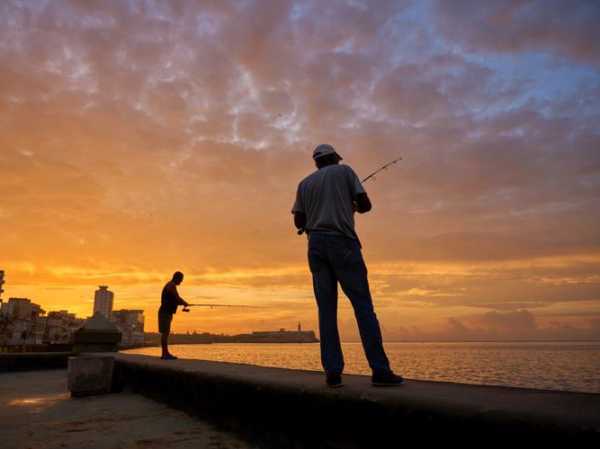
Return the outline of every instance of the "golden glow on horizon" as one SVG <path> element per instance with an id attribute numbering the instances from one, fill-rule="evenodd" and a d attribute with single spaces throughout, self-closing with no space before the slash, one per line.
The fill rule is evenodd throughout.
<path id="1" fill-rule="evenodd" d="M 600 264 L 600 255 L 587 254 L 564 257 L 544 257 L 525 260 L 473 263 L 427 262 L 370 263 L 370 274 L 372 287 L 384 330 L 396 339 L 418 337 L 421 333 L 394 332 L 395 323 L 409 322 L 430 330 L 432 337 L 443 334 L 445 318 L 450 315 L 459 318 L 481 313 L 477 304 L 465 301 L 467 292 L 498 280 L 522 276 L 521 287 L 534 284 L 555 286 L 565 284 L 595 282 L 596 277 L 533 276 L 527 270 L 559 269 L 582 263 Z M 283 327 L 293 328 L 298 319 L 315 330 L 317 325 L 308 269 L 304 264 L 274 268 L 246 268 L 230 269 L 219 272 L 214 268 L 202 273 L 188 273 L 180 289 L 182 296 L 197 303 L 254 304 L 259 309 L 195 309 L 190 315 L 179 313 L 174 326 L 175 331 L 242 332 Z M 12 296 L 31 297 L 46 309 L 68 309 L 84 317 L 91 313 L 93 292 L 99 283 L 109 283 L 115 294 L 115 308 L 141 308 L 145 310 L 147 330 L 155 329 L 160 290 L 169 274 L 156 271 L 80 269 L 72 266 L 41 267 L 21 263 L 8 266 L 14 275 L 22 274 L 28 281 L 23 284 L 10 286 L 8 293 Z M 542 307 L 551 316 L 569 315 L 569 310 L 600 310 L 595 303 L 583 298 L 570 303 L 569 307 L 552 304 Z M 344 332 L 349 339 L 357 339 L 357 334 L 353 330 L 351 306 L 343 299 L 340 304 L 340 322 L 348 324 Z M 405 279 L 408 285 L 417 285 L 436 278 L 439 284 L 436 288 L 411 287 L 404 289 L 393 285 L 399 279 Z M 544 321 L 544 312 L 538 315 Z M 573 322 L 573 315 L 567 321 Z"/>

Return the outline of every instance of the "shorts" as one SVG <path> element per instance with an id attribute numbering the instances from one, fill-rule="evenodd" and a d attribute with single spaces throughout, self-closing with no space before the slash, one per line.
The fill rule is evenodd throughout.
<path id="1" fill-rule="evenodd" d="M 166 333 L 170 333 L 171 324 L 173 316 L 173 314 L 162 312 L 159 311 L 158 316 L 158 323 L 159 333 L 163 334 Z"/>

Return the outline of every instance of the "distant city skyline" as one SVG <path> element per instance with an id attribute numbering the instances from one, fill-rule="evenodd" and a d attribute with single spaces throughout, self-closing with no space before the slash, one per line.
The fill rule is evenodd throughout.
<path id="1" fill-rule="evenodd" d="M 363 2 L 270 1 L 260 2 L 2 2 L 0 18 L 0 192 L 0 245 L 7 281 L 4 297 L 31 297 L 51 309 L 68 310 L 86 317 L 93 308 L 93 289 L 100 284 L 110 285 L 123 308 L 145 311 L 147 329 L 155 329 L 161 289 L 177 269 L 185 273 L 180 296 L 191 301 L 256 305 L 260 308 L 195 309 L 174 319 L 173 332 L 197 330 L 232 333 L 274 329 L 300 321 L 317 330 L 317 315 L 306 258 L 306 238 L 296 235 L 290 212 L 298 182 L 315 169 L 310 154 L 318 143 L 331 143 L 360 176 L 401 155 L 403 161 L 366 186 L 374 210 L 356 219 L 385 341 L 412 339 L 600 339 L 600 8 L 595 1 L 551 2 L 487 2 L 422 0 Z M 340 293 L 340 330 L 345 341 L 359 340 L 351 307 Z"/>
<path id="2" fill-rule="evenodd" d="M 56 344 L 70 344 L 73 333 L 84 323 L 85 319 L 99 313 L 103 315 L 114 323 L 121 332 L 121 345 L 127 346 L 142 345 L 144 341 L 145 322 L 144 309 L 125 309 L 113 310 L 114 300 L 114 293 L 105 285 L 101 285 L 94 293 L 94 300 L 93 309 L 85 318 L 77 317 L 75 313 L 65 310 L 46 310 L 30 298 L 20 297 L 9 297 L 7 301 L 0 301 L 0 346 Z"/>

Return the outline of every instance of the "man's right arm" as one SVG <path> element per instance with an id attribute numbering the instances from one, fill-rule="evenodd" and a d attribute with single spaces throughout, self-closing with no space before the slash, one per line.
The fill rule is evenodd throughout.
<path id="1" fill-rule="evenodd" d="M 306 225 L 306 221 L 307 221 L 305 213 L 301 212 L 295 212 L 294 215 L 294 223 L 297 229 L 304 229 Z"/>
<path id="2" fill-rule="evenodd" d="M 189 304 L 182 298 L 180 296 L 176 288 L 174 288 L 176 296 L 178 303 L 178 305 L 188 306 Z"/>
<path id="3" fill-rule="evenodd" d="M 296 199 L 292 209 L 292 212 L 294 216 L 294 224 L 296 228 L 300 230 L 305 228 L 307 220 L 306 213 L 304 209 L 302 198 L 301 188 L 299 184 L 296 195 Z"/>
<path id="4" fill-rule="evenodd" d="M 182 298 L 181 298 L 175 285 L 173 284 L 172 284 L 167 287 L 169 294 L 170 298 L 172 298 L 175 300 L 175 304 L 178 305 L 182 305 L 186 306 L 189 304 Z"/>

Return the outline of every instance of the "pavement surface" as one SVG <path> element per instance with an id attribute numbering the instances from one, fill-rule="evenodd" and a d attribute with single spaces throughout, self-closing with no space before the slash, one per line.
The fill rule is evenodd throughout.
<path id="1" fill-rule="evenodd" d="M 234 436 L 220 431 L 211 425 L 181 412 L 141 396 L 125 392 L 122 393 L 71 399 L 66 387 L 67 375 L 65 370 L 54 370 L 14 373 L 0 373 L 0 448 L 5 449 L 116 449 L 126 448 L 147 449 L 155 448 L 168 449 L 249 449 L 254 447 Z"/>

